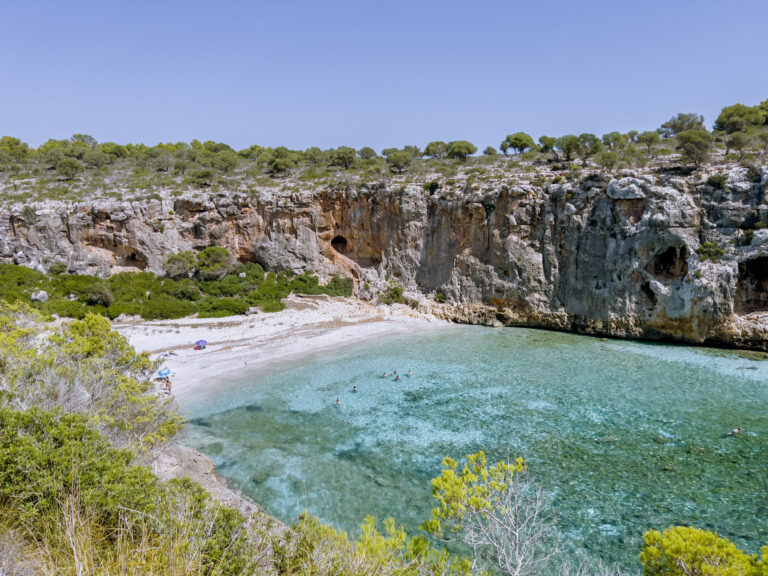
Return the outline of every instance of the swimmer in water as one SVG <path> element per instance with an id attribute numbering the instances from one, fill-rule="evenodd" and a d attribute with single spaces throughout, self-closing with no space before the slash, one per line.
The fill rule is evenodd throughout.
<path id="1" fill-rule="evenodd" d="M 728 433 L 728 435 L 735 435 L 743 431 L 745 429 L 742 427 L 737 427 Z"/>
<path id="2" fill-rule="evenodd" d="M 395 381 L 399 381 L 401 380 L 399 375 L 397 375 L 395 379 Z"/>
<path id="3" fill-rule="evenodd" d="M 352 392 L 356 392 L 358 391 L 356 385 L 353 385 L 353 387 Z"/>
<path id="4" fill-rule="evenodd" d="M 410 377 L 414 376 L 413 375 L 413 374 L 412 370 L 409 370 L 407 375 Z"/>
<path id="5" fill-rule="evenodd" d="M 341 406 L 341 402 L 339 397 L 337 397 L 336 401 L 336 405 L 339 406 Z"/>

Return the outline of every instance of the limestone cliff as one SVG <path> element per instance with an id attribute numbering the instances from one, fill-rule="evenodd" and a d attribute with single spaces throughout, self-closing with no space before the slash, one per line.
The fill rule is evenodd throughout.
<path id="1" fill-rule="evenodd" d="M 254 194 L 189 191 L 178 197 L 164 194 L 158 199 L 125 201 L 107 200 L 73 203 L 52 201 L 0 206 L 0 259 L 40 268 L 62 261 L 71 272 L 108 275 L 122 269 L 161 271 L 164 259 L 171 253 L 214 245 L 224 246 L 244 261 L 257 261 L 269 269 L 312 270 L 324 277 L 337 273 L 354 276 L 359 297 L 373 297 L 393 280 L 403 285 L 410 297 L 443 316 L 464 322 L 537 326 L 624 337 L 664 338 L 768 350 L 768 221 L 768 206 L 764 205 L 768 169 L 751 172 L 733 165 L 721 190 L 707 183 L 706 173 L 692 176 L 625 171 L 613 177 L 599 171 L 572 181 L 526 179 L 518 174 L 486 185 L 465 180 L 438 181 L 428 193 L 422 183 L 269 188 Z M 703 244 L 722 247 L 723 254 L 702 260 Z M 448 302 L 442 306 L 428 296 L 444 294 Z"/>

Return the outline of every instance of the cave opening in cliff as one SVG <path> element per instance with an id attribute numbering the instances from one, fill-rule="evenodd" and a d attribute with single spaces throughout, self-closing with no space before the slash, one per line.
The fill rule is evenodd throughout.
<path id="1" fill-rule="evenodd" d="M 646 305 L 651 308 L 655 307 L 658 303 L 658 297 L 652 289 L 649 282 L 647 280 L 641 284 L 640 289 L 645 301 Z"/>
<path id="2" fill-rule="evenodd" d="M 648 267 L 648 271 L 656 277 L 663 280 L 668 279 L 682 278 L 688 273 L 688 265 L 687 260 L 689 256 L 688 250 L 686 246 L 671 246 L 666 249 L 656 254 L 651 261 Z"/>
<path id="3" fill-rule="evenodd" d="M 334 250 L 342 254 L 346 254 L 349 246 L 347 239 L 344 236 L 338 235 L 331 240 L 331 245 Z"/>
<path id="4" fill-rule="evenodd" d="M 762 256 L 738 263 L 738 271 L 737 292 L 735 302 L 736 312 L 741 314 L 759 311 L 768 310 L 768 256 Z"/>

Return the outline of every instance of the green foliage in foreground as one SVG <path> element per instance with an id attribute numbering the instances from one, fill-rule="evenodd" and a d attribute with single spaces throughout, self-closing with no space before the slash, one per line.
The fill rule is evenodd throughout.
<path id="1" fill-rule="evenodd" d="M 644 534 L 644 543 L 640 558 L 644 568 L 644 576 L 768 576 L 768 545 L 762 548 L 762 560 L 758 561 L 757 556 L 751 556 L 738 549 L 732 542 L 711 532 L 691 527 L 671 527 L 662 533 L 655 530 L 650 530 Z"/>
<path id="2" fill-rule="evenodd" d="M 0 530 L 16 530 L 31 535 L 50 574 L 139 574 L 200 574 L 237 575 L 255 572 L 259 553 L 259 537 L 248 530 L 247 522 L 238 511 L 216 504 L 202 488 L 186 480 L 163 483 L 147 468 L 131 464 L 132 454 L 126 450 L 117 450 L 91 427 L 83 416 L 59 411 L 49 412 L 34 408 L 23 412 L 0 408 Z M 139 566 L 141 571 L 124 572 L 120 567 Z"/>
<path id="3" fill-rule="evenodd" d="M 0 535 L 12 529 L 28 536 L 49 574 L 186 574 L 219 575 L 262 574 L 349 576 L 367 574 L 407 576 L 469 576 L 469 563 L 431 546 L 423 537 L 411 538 L 389 518 L 380 530 L 373 518 L 366 518 L 357 541 L 305 514 L 291 528 L 281 530 L 262 517 L 245 518 L 240 512 L 217 503 L 200 486 L 186 480 L 163 483 L 147 468 L 131 464 L 131 452 L 116 450 L 79 415 L 35 409 L 24 411 L 0 410 Z M 136 567 L 129 572 L 122 569 L 126 566 Z"/>
<path id="4" fill-rule="evenodd" d="M 10 304 L 0 300 L 0 406 L 19 408 L 35 406 L 81 413 L 116 445 L 146 453 L 154 450 L 174 435 L 181 427 L 182 419 L 166 398 L 157 395 L 151 378 L 157 366 L 146 354 L 137 354 L 124 337 L 111 329 L 110 322 L 102 316 L 90 314 L 83 319 L 69 322 L 57 327 L 48 326 L 37 312 L 22 303 Z"/>
<path id="5" fill-rule="evenodd" d="M 208 258 L 195 260 L 184 252 L 169 259 L 168 267 L 173 277 L 161 277 L 149 272 L 134 273 L 124 272 L 116 274 L 105 280 L 94 276 L 61 274 L 47 275 L 25 267 L 11 264 L 0 264 L 0 298 L 10 302 L 20 301 L 35 307 L 44 313 L 83 319 L 88 313 L 96 313 L 113 319 L 123 314 L 141 316 L 146 319 L 166 319 L 179 318 L 198 313 L 200 317 L 219 317 L 243 314 L 253 305 L 265 312 L 273 312 L 283 309 L 282 299 L 292 293 L 349 297 L 353 290 L 353 278 L 334 277 L 327 285 L 320 285 L 317 277 L 309 272 L 299 275 L 284 272 L 266 274 L 259 264 L 251 263 L 237 265 L 225 251 L 208 254 Z M 46 302 L 32 301 L 32 295 L 42 290 L 49 296 Z"/>
<path id="6" fill-rule="evenodd" d="M 402 527 L 397 527 L 391 518 L 384 521 L 382 532 L 377 526 L 376 520 L 372 517 L 367 517 L 361 528 L 361 533 L 357 541 L 350 539 L 345 532 L 339 532 L 308 515 L 302 515 L 298 522 L 293 525 L 286 538 L 275 550 L 275 566 L 279 574 L 294 575 L 355 576 L 363 574 L 375 574 L 405 576 L 434 576 L 443 575 L 470 576 L 469 561 L 452 556 L 443 550 L 434 549 L 423 537 L 409 538 Z"/>

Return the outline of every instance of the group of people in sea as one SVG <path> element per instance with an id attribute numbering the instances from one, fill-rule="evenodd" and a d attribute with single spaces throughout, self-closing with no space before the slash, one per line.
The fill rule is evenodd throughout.
<path id="1" fill-rule="evenodd" d="M 390 376 L 394 376 L 393 381 L 401 381 L 401 377 L 395 369 Z M 340 397 L 336 397 L 336 406 L 342 406 L 341 402 Z M 406 375 L 407 377 L 411 377 L 414 375 L 412 370 L 409 369 Z M 389 373 L 385 371 L 381 377 L 384 378 L 390 377 Z M 353 385 L 352 392 L 357 394 L 358 390 L 356 385 Z"/>

